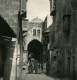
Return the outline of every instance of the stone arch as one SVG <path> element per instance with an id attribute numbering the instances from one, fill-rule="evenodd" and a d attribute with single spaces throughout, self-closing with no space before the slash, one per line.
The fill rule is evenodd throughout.
<path id="1" fill-rule="evenodd" d="M 32 57 L 40 62 L 42 62 L 43 49 L 43 48 L 42 44 L 39 40 L 35 39 L 31 41 L 30 41 L 27 48 L 28 50 L 28 57 L 29 59 L 29 55 L 32 54 Z"/>

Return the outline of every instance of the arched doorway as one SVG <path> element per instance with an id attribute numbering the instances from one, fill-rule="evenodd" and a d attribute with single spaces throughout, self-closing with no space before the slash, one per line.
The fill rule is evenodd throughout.
<path id="1" fill-rule="evenodd" d="M 29 55 L 32 54 L 32 57 L 40 62 L 42 62 L 43 51 L 43 47 L 41 42 L 35 39 L 31 41 L 28 45 L 28 57 L 29 59 Z"/>

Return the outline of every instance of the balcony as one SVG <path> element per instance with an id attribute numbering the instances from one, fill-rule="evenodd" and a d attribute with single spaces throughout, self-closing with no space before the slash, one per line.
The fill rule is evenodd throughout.
<path id="1" fill-rule="evenodd" d="M 56 14 L 56 0 L 52 0 L 51 5 L 50 15 L 53 16 Z"/>

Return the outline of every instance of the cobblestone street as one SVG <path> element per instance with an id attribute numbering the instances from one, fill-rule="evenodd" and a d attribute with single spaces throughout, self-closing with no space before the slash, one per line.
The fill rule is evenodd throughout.
<path id="1" fill-rule="evenodd" d="M 56 78 L 50 77 L 44 74 L 26 74 L 26 71 L 24 69 L 22 72 L 21 79 L 19 80 L 71 80 L 66 78 L 62 78 L 60 79 L 61 78 Z"/>

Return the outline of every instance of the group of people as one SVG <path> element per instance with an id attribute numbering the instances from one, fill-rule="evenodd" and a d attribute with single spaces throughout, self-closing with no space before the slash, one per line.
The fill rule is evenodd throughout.
<path id="1" fill-rule="evenodd" d="M 40 74 L 43 70 L 42 64 L 40 63 L 41 62 L 36 59 L 35 60 L 34 56 L 32 52 L 29 56 L 28 65 L 28 73 L 31 73 Z"/>
<path id="2" fill-rule="evenodd" d="M 33 58 L 31 58 L 28 63 L 29 63 L 28 69 L 28 73 L 33 73 L 37 74 L 40 73 L 40 63 L 36 60 Z"/>

